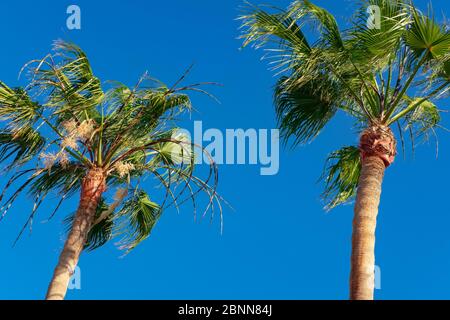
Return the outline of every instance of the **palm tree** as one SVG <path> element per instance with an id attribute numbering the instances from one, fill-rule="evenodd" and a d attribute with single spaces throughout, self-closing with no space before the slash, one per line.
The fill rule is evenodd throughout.
<path id="1" fill-rule="evenodd" d="M 188 86 L 179 86 L 186 74 L 173 86 L 169 87 L 145 74 L 133 88 L 117 82 L 111 82 L 109 90 L 103 91 L 100 81 L 94 75 L 85 53 L 73 44 L 57 41 L 54 46 L 54 52 L 39 60 L 30 61 L 25 67 L 31 77 L 29 85 L 25 88 L 11 89 L 0 81 L 0 116 L 3 124 L 0 133 L 0 162 L 9 161 L 5 169 L 11 176 L 0 197 L 0 201 L 12 185 L 18 184 L 17 188 L 3 204 L 1 215 L 2 219 L 20 194 L 26 191 L 36 199 L 33 209 L 19 236 L 26 228 L 31 226 L 37 210 L 48 194 L 57 193 L 61 199 L 50 217 L 54 216 L 63 201 L 79 191 L 80 199 L 77 211 L 65 219 L 69 224 L 68 236 L 56 267 L 46 295 L 46 299 L 64 299 L 69 280 L 83 250 L 92 250 L 101 246 L 114 237 L 120 236 L 120 248 L 129 251 L 149 236 L 164 209 L 192 200 L 195 209 L 197 194 L 204 192 L 208 199 L 205 214 L 217 204 L 221 211 L 220 199 L 216 192 L 217 168 L 211 160 L 209 173 L 203 179 L 194 173 L 195 168 L 193 146 L 180 132 L 176 126 L 177 117 L 191 109 L 191 103 L 186 91 L 204 92 L 200 83 Z M 143 188 L 143 179 L 153 175 L 155 187 L 152 198 Z M 107 201 L 107 189 L 116 190 L 112 203 Z M 159 203 L 153 199 L 160 197 Z"/>
<path id="2" fill-rule="evenodd" d="M 360 132 L 359 145 L 343 147 L 329 156 L 324 176 L 325 184 L 324 198 L 328 201 L 326 208 L 331 209 L 355 196 L 350 281 L 350 299 L 373 299 L 375 230 L 383 176 L 386 168 L 392 164 L 397 153 L 395 131 L 400 136 L 403 146 L 405 130 L 413 141 L 434 135 L 440 121 L 440 111 L 434 102 L 448 93 L 450 85 L 450 34 L 448 28 L 436 21 L 431 11 L 427 13 L 420 12 L 409 0 L 372 0 L 356 1 L 360 5 L 348 29 L 341 31 L 335 19 L 329 12 L 307 0 L 293 1 L 287 10 L 269 9 L 248 5 L 241 17 L 244 45 L 253 44 L 256 48 L 265 47 L 279 78 L 275 88 L 274 98 L 279 126 L 286 141 L 291 141 L 295 145 L 311 142 L 339 110 L 355 118 L 355 127 Z M 305 30 L 309 31 L 313 40 L 308 41 Z M 368 15 L 372 10 L 373 16 Z"/>

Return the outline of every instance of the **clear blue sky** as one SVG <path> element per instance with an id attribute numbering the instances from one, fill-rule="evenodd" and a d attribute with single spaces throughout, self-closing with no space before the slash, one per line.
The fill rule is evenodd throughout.
<path id="1" fill-rule="evenodd" d="M 112 243 L 96 251 L 82 255 L 80 266 L 82 270 L 82 290 L 69 290 L 68 299 L 347 299 L 348 291 L 352 206 L 346 205 L 326 214 L 319 197 L 323 186 L 317 182 L 327 153 L 344 145 L 355 144 L 357 137 L 348 118 L 339 115 L 313 144 L 293 150 L 282 149 L 279 175 L 261 177 L 257 166 L 220 166 L 220 191 L 236 210 L 225 210 L 225 230 L 221 236 L 217 220 L 211 225 L 208 218 L 194 223 L 191 209 L 188 205 L 178 214 L 173 210 L 166 211 L 151 237 L 125 258 Z M 205 128 L 275 128 L 271 88 L 275 79 L 260 58 L 262 53 L 251 49 L 239 50 L 237 14 L 241 1 L 230 0 L 116 1 L 10 1 L 3 3 L 0 18 L 3 45 L 0 54 L 1 80 L 12 86 L 19 85 L 17 74 L 24 63 L 47 53 L 53 40 L 60 38 L 77 43 L 88 53 L 95 72 L 102 80 L 117 80 L 132 85 L 145 70 L 168 84 L 175 81 L 190 64 L 196 62 L 189 81 L 217 81 L 225 86 L 211 90 L 223 103 L 219 105 L 206 97 L 193 96 L 197 112 L 192 119 L 201 119 Z M 440 132 L 439 157 L 436 161 L 434 144 L 419 146 L 414 157 L 408 152 L 406 160 L 400 156 L 386 174 L 377 229 L 376 262 L 381 268 L 381 290 L 376 290 L 376 299 L 450 299 L 450 226 L 449 181 L 450 140 L 447 132 Z M 31 235 L 26 234 L 15 248 L 11 246 L 32 205 L 32 199 L 22 198 L 0 225 L 0 299 L 16 298 L 37 299 L 43 298 L 64 239 L 62 219 L 76 208 L 77 199 L 66 202 L 58 216 L 50 223 L 41 223 L 57 201 L 53 200 L 42 207 Z M 67 5 L 78 4 L 82 11 L 82 30 L 69 32 L 65 25 Z M 316 1 L 344 20 L 353 13 L 348 0 L 327 1 Z M 450 12 L 448 1 L 434 0 L 434 8 L 438 14 Z M 289 1 L 265 1 L 283 7 Z M 442 101 L 439 107 L 448 109 L 448 101 Z M 427 1 L 415 1 L 424 9 Z M 449 125 L 447 114 L 443 123 Z"/>

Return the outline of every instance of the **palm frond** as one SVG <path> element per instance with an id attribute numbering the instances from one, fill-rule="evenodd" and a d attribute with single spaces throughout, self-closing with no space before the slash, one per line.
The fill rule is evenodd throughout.
<path id="1" fill-rule="evenodd" d="M 271 14 L 263 10 L 259 7 L 249 4 L 247 11 L 238 18 L 243 21 L 241 26 L 242 32 L 241 38 L 244 38 L 244 47 L 252 43 L 258 47 L 262 47 L 273 41 L 273 37 L 283 40 L 283 45 L 287 48 L 306 54 L 310 51 L 310 47 L 300 26 L 295 22 L 301 17 L 301 13 L 297 12 L 294 20 L 290 15 L 290 13 L 282 11 L 277 13 Z"/>
<path id="2" fill-rule="evenodd" d="M 16 129 L 14 132 L 7 129 L 0 131 L 0 162 L 3 162 L 9 158 L 14 157 L 9 167 L 11 168 L 25 163 L 30 160 L 36 155 L 42 151 L 46 143 L 45 138 L 42 136 L 35 130 L 29 126 L 23 125 L 20 129 Z"/>
<path id="3" fill-rule="evenodd" d="M 94 76 L 88 59 L 86 55 L 80 48 L 73 44 L 61 41 L 56 41 L 54 45 L 54 54 L 46 56 L 44 59 L 32 61 L 26 66 L 30 68 L 30 73 L 32 77 L 31 88 L 36 88 L 40 93 L 44 92 L 48 93 L 47 107 L 56 109 L 54 115 L 58 115 L 58 121 L 61 122 L 67 119 L 75 118 L 78 121 L 86 120 L 86 113 L 91 117 L 99 114 L 96 108 L 101 102 L 104 96 L 99 79 Z"/>
<path id="4" fill-rule="evenodd" d="M 435 129 L 440 124 L 441 118 L 440 111 L 435 104 L 430 101 L 424 101 L 415 109 L 405 116 L 405 130 L 411 129 L 416 138 L 422 136 L 426 139 L 428 138 L 431 131 Z M 415 104 L 422 99 L 420 98 L 414 98 L 409 104 Z"/>
<path id="5" fill-rule="evenodd" d="M 437 23 L 431 15 L 424 15 L 413 7 L 412 12 L 413 21 L 406 34 L 406 42 L 413 51 L 417 57 L 421 57 L 426 52 L 430 53 L 429 58 L 436 58 L 450 53 L 450 33 L 442 26 Z"/>
<path id="6" fill-rule="evenodd" d="M 161 209 L 159 205 L 150 200 L 149 196 L 142 190 L 136 190 L 129 200 L 126 201 L 121 209 L 117 214 L 117 219 L 119 219 L 115 232 L 115 236 L 124 235 L 119 244 L 121 248 L 129 251 L 135 248 L 138 244 L 146 239 L 150 234 L 161 215 Z"/>
<path id="7" fill-rule="evenodd" d="M 397 0 L 364 0 L 358 12 L 354 21 L 354 25 L 349 31 L 350 38 L 348 42 L 353 61 L 371 68 L 383 69 L 396 57 L 397 51 L 408 26 L 411 22 L 405 1 Z M 379 25 L 372 25 L 368 24 L 369 17 L 368 8 L 376 8 L 380 11 L 374 13 L 374 17 L 379 14 Z"/>
<path id="8" fill-rule="evenodd" d="M 309 142 L 315 138 L 334 115 L 337 110 L 335 103 L 332 83 L 328 86 L 318 82 L 310 82 L 300 86 L 292 86 L 287 78 L 283 77 L 277 82 L 274 95 L 277 116 L 282 135 L 286 141 L 292 137 L 294 138 L 294 145 Z M 331 90 L 321 90 L 326 86 Z"/>
<path id="9" fill-rule="evenodd" d="M 325 169 L 322 178 L 325 183 L 325 189 L 322 196 L 325 200 L 327 202 L 326 209 L 330 210 L 341 204 L 345 203 L 355 196 L 361 170 L 361 161 L 360 152 L 357 147 L 349 146 L 351 147 L 344 147 L 341 149 L 333 152 L 328 156 Z"/>
<path id="10" fill-rule="evenodd" d="M 22 89 L 11 89 L 2 82 L 0 82 L 0 121 L 6 122 L 6 126 L 0 130 L 0 160 L 1 162 L 15 155 L 14 159 L 12 160 L 11 167 L 22 164 L 30 159 L 42 150 L 46 142 L 45 138 L 33 127 L 39 118 L 38 115 L 42 109 L 41 105 L 31 100 L 27 93 Z"/>
<path id="11" fill-rule="evenodd" d="M 102 219 L 93 225 L 89 231 L 86 244 L 85 246 L 85 250 L 92 251 L 104 245 L 113 238 L 113 230 L 114 226 L 113 215 L 108 215 L 106 218 Z M 106 204 L 105 199 L 102 198 L 97 208 L 95 218 L 97 219 L 101 217 L 104 212 L 109 210 L 109 206 Z"/>
<path id="12" fill-rule="evenodd" d="M 82 179 L 85 174 L 85 169 L 80 165 L 71 163 L 63 165 L 58 163 L 53 165 L 51 169 L 42 171 L 34 180 L 30 187 L 30 195 L 36 195 L 40 193 L 54 191 L 62 195 L 68 193 L 72 195 L 80 189 Z"/>
<path id="13" fill-rule="evenodd" d="M 42 110 L 42 106 L 35 102 L 32 102 L 27 92 L 20 88 L 12 89 L 2 82 L 0 80 L 0 120 L 4 121 L 8 121 L 9 125 L 15 128 L 20 128 L 25 125 L 36 122 L 37 118 L 37 112 Z"/>
<path id="14" fill-rule="evenodd" d="M 311 21 L 308 21 L 312 24 L 318 24 L 319 34 L 319 45 L 325 48 L 333 48 L 337 50 L 341 50 L 345 49 L 343 39 L 336 20 L 332 14 L 323 8 L 318 6 L 307 0 L 303 0 L 299 1 L 294 1 L 289 8 L 287 15 L 291 17 L 295 20 L 306 19 L 304 18 L 310 17 Z"/>

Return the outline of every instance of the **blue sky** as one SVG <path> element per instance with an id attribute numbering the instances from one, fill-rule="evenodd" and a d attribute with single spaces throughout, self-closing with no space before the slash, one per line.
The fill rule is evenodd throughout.
<path id="1" fill-rule="evenodd" d="M 322 186 L 318 181 L 327 153 L 342 146 L 356 143 L 357 136 L 348 117 L 338 115 L 313 144 L 294 149 L 281 149 L 280 170 L 276 176 L 260 176 L 258 166 L 220 166 L 220 192 L 234 207 L 234 211 L 226 209 L 224 232 L 221 236 L 218 219 L 212 225 L 207 218 L 194 223 L 191 208 L 187 205 L 179 214 L 174 210 L 166 211 L 150 238 L 124 258 L 113 242 L 98 250 L 81 256 L 81 290 L 69 290 L 67 299 L 347 299 L 348 293 L 352 206 L 347 205 L 326 213 L 320 198 Z M 204 96 L 193 95 L 197 111 L 191 119 L 203 121 L 204 128 L 275 128 L 271 89 L 276 79 L 260 59 L 262 53 L 251 49 L 239 50 L 237 14 L 241 1 L 180 0 L 166 1 L 117 1 L 10 1 L 3 3 L 0 18 L 3 48 L 0 52 L 1 80 L 12 86 L 22 84 L 16 78 L 22 65 L 31 59 L 43 57 L 50 49 L 52 41 L 60 38 L 77 43 L 87 52 L 97 76 L 104 80 L 116 80 L 132 85 L 145 70 L 166 83 L 173 83 L 191 63 L 196 63 L 188 82 L 217 81 L 225 86 L 210 90 L 220 99 L 221 105 Z M 450 217 L 448 196 L 450 148 L 449 134 L 441 131 L 438 160 L 433 143 L 420 146 L 413 157 L 408 151 L 405 160 L 401 155 L 386 173 L 377 228 L 376 263 L 381 267 L 381 289 L 374 292 L 377 299 L 450 299 Z M 66 201 L 55 220 L 41 224 L 56 203 L 54 199 L 41 208 L 31 235 L 26 234 L 15 248 L 10 247 L 32 207 L 32 200 L 23 197 L 0 225 L 0 299 L 43 299 L 64 239 L 62 219 L 76 209 L 77 199 Z M 348 0 L 331 1 L 318 0 L 317 4 L 325 6 L 343 21 L 354 13 Z M 71 4 L 80 5 L 82 14 L 82 30 L 71 31 L 66 28 L 66 8 Z M 450 5 L 445 1 L 434 0 L 436 13 L 449 13 Z M 284 7 L 289 1 L 268 1 L 264 2 Z M 428 1 L 415 1 L 424 9 Z M 448 110 L 446 101 L 440 101 L 440 107 Z M 444 125 L 448 124 L 448 115 L 444 115 Z"/>

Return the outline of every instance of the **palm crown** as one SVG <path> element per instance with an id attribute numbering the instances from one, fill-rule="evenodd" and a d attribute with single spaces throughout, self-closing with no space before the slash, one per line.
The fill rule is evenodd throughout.
<path id="1" fill-rule="evenodd" d="M 272 60 L 273 68 L 281 76 L 275 87 L 275 105 L 280 127 L 286 141 L 292 139 L 294 145 L 312 141 L 339 110 L 355 117 L 357 128 L 367 128 L 362 134 L 360 148 L 349 146 L 336 151 L 329 156 L 327 170 L 324 176 L 326 183 L 324 195 L 329 201 L 327 207 L 332 208 L 355 195 L 361 168 L 360 150 L 364 157 L 364 145 L 375 136 L 384 141 L 382 156 L 387 166 L 392 162 L 396 153 L 395 139 L 390 128 L 398 129 L 403 144 L 403 131 L 407 131 L 412 139 L 430 136 L 440 125 L 440 111 L 433 101 L 447 95 L 450 85 L 450 33 L 447 28 L 437 22 L 431 12 L 427 14 L 419 11 L 409 0 L 370 0 L 360 1 L 361 5 L 349 28 L 343 31 L 339 30 L 336 20 L 329 12 L 307 0 L 293 2 L 287 10 L 274 9 L 272 13 L 250 4 L 241 18 L 244 42 L 244 46 L 250 44 L 268 49 L 266 57 Z M 368 8 L 379 8 L 380 26 L 369 23 Z M 314 33 L 313 40 L 308 41 L 304 31 L 307 27 Z"/>
<path id="2" fill-rule="evenodd" d="M 117 82 L 111 83 L 110 89 L 104 92 L 100 82 L 93 74 L 85 53 L 75 45 L 59 41 L 54 44 L 54 53 L 47 55 L 44 59 L 31 61 L 23 68 L 30 71 L 31 81 L 26 88 L 12 89 L 0 82 L 0 116 L 4 125 L 0 135 L 0 161 L 9 161 L 7 169 L 12 174 L 1 198 L 10 186 L 21 182 L 11 196 L 3 202 L 2 219 L 21 192 L 28 191 L 36 200 L 31 214 L 23 230 L 32 223 L 36 210 L 49 193 L 56 192 L 61 198 L 51 217 L 65 199 L 79 191 L 88 172 L 99 169 L 106 178 L 106 187 L 117 190 L 113 200 L 100 199 L 85 245 L 88 249 L 94 249 L 104 244 L 114 236 L 122 235 L 121 247 L 130 250 L 147 237 L 164 209 L 172 205 L 176 206 L 190 199 L 195 202 L 196 196 L 202 191 L 206 193 L 209 200 L 206 211 L 214 207 L 219 198 L 216 192 L 217 170 L 212 161 L 210 173 L 203 179 L 194 174 L 194 157 L 191 143 L 178 133 L 175 121 L 177 116 L 192 109 L 186 90 L 203 91 L 198 83 L 191 86 L 176 87 L 184 77 L 171 88 L 145 74 L 133 89 Z M 158 204 L 142 188 L 140 180 L 148 175 L 156 177 L 156 188 L 161 187 L 166 191 Z M 75 216 L 68 216 L 67 221 L 72 221 Z"/>

